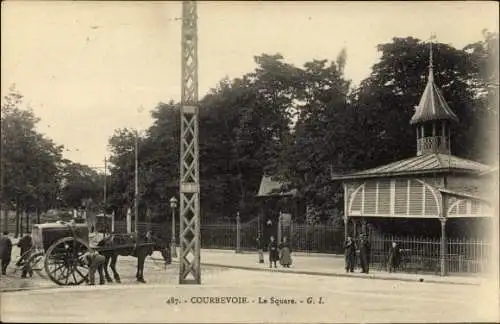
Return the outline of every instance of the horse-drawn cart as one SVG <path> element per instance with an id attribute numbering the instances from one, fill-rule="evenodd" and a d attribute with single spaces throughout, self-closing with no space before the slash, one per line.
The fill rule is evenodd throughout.
<path id="1" fill-rule="evenodd" d="M 44 266 L 45 272 L 52 281 L 59 285 L 78 285 L 82 283 L 86 280 L 88 273 L 88 266 L 80 260 L 80 257 L 89 250 L 89 232 L 87 224 L 72 224 L 60 222 L 55 223 L 37 224 L 32 226 L 33 251 L 30 260 L 36 257 L 44 256 Z M 30 262 L 30 267 L 31 265 L 35 262 Z"/>
<path id="2" fill-rule="evenodd" d="M 87 224 L 80 224 L 60 222 L 55 223 L 37 224 L 32 226 L 32 232 L 33 246 L 25 261 L 28 266 L 32 268 L 44 258 L 44 268 L 47 275 L 54 283 L 65 286 L 72 285 L 79 285 L 88 280 L 89 267 L 83 259 L 84 254 L 91 248 L 102 253 L 114 253 L 115 250 L 126 248 L 132 250 L 138 247 L 145 247 L 152 246 L 154 243 L 144 242 L 139 243 L 134 239 L 129 239 L 126 243 L 126 247 L 122 244 L 116 244 L 118 240 L 107 240 L 112 243 L 101 246 L 97 246 L 97 241 L 93 246 L 89 240 L 89 229 Z"/>

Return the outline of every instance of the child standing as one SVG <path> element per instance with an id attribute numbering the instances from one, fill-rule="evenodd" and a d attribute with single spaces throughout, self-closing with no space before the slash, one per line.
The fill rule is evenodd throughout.
<path id="1" fill-rule="evenodd" d="M 269 253 L 270 269 L 272 266 L 273 263 L 274 265 L 274 267 L 277 268 L 276 263 L 279 259 L 279 255 L 278 246 L 273 236 L 270 237 L 270 242 L 268 248 Z"/>
<path id="2" fill-rule="evenodd" d="M 289 268 L 292 263 L 291 254 L 291 250 L 290 245 L 287 241 L 287 236 L 283 237 L 283 242 L 279 245 L 281 257 L 280 255 L 280 262 L 283 267 L 288 268 Z"/>

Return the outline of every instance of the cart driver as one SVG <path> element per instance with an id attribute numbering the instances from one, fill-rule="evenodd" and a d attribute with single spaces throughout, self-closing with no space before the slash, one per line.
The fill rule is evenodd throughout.
<path id="1" fill-rule="evenodd" d="M 96 269 L 99 273 L 99 282 L 101 285 L 105 283 L 104 278 L 103 268 L 105 261 L 105 257 L 101 255 L 94 249 L 90 248 L 87 252 L 80 257 L 80 260 L 89 266 L 89 276 L 88 285 L 95 285 L 95 275 Z"/>

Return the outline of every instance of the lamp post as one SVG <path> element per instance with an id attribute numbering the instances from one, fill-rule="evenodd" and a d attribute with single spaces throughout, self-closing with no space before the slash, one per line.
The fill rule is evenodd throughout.
<path id="1" fill-rule="evenodd" d="M 137 238 L 138 233 L 139 201 L 139 195 L 138 174 L 138 132 L 136 129 L 135 134 L 135 188 L 134 193 L 135 191 L 134 208 L 134 231 Z"/>
<path id="2" fill-rule="evenodd" d="M 171 223 L 172 221 L 171 230 L 171 256 L 173 257 L 177 257 L 176 248 L 176 243 L 175 234 L 176 236 L 175 229 L 175 210 L 177 206 L 177 200 L 174 195 L 170 200 L 170 205 L 172 212 L 172 216 Z"/>

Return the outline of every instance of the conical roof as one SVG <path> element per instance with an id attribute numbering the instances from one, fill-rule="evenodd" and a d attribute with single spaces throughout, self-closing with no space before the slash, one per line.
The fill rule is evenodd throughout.
<path id="1" fill-rule="evenodd" d="M 432 51 L 431 51 L 428 81 L 423 94 L 413 116 L 410 121 L 410 124 L 414 124 L 434 120 L 452 120 L 458 123 L 458 118 L 448 105 L 445 100 L 439 89 L 434 82 L 432 59 Z"/>

